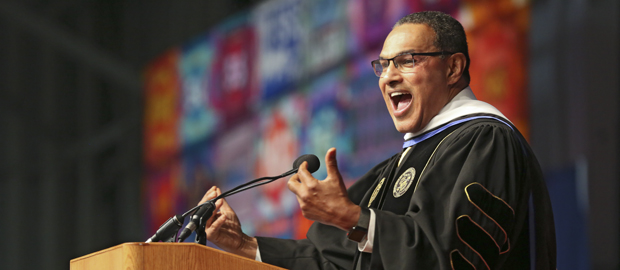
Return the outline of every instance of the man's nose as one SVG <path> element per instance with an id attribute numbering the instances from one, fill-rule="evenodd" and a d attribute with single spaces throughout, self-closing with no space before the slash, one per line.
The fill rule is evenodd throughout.
<path id="1" fill-rule="evenodd" d="M 392 63 L 388 63 L 388 65 L 384 70 L 382 75 L 382 79 L 386 79 L 389 82 L 400 78 L 400 72 L 396 66 L 396 63 L 393 61 L 389 61 Z"/>

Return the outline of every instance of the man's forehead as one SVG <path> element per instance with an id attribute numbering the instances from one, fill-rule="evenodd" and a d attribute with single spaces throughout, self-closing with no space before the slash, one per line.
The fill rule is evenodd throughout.
<path id="1" fill-rule="evenodd" d="M 409 24 L 411 23 L 397 26 L 390 32 L 385 41 L 380 56 L 382 58 L 390 58 L 404 53 L 413 52 L 425 52 L 433 48 L 434 48 L 435 34 L 432 28 L 424 24 Z"/>

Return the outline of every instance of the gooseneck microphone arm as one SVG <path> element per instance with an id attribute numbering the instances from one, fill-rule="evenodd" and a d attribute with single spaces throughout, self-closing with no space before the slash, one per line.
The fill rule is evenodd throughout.
<path id="1" fill-rule="evenodd" d="M 238 186 L 226 192 L 221 194 L 215 198 L 210 200 L 191 209 L 181 216 L 184 217 L 195 210 L 195 213 L 187 226 L 183 230 L 179 236 L 177 242 L 183 242 L 194 231 L 197 229 L 204 229 L 206 221 L 213 213 L 215 207 L 214 203 L 219 199 L 224 198 L 243 191 L 272 182 L 286 176 L 296 173 L 298 169 L 294 169 L 279 176 L 273 177 L 263 177 Z M 199 234 L 203 231 L 202 230 L 198 230 Z M 202 242 L 197 240 L 197 244 Z M 200 221 L 204 219 L 204 223 Z"/>
<path id="2" fill-rule="evenodd" d="M 224 198 L 243 191 L 272 182 L 279 179 L 298 172 L 299 167 L 303 162 L 307 162 L 308 164 L 307 168 L 310 173 L 314 173 L 320 167 L 320 163 L 317 157 L 311 154 L 306 154 L 297 158 L 293 164 L 293 169 L 280 175 L 271 177 L 264 177 L 256 179 L 240 185 L 228 191 L 227 191 L 212 199 L 191 209 L 182 215 L 183 220 L 190 213 L 194 212 L 189 223 L 182 231 L 178 238 L 177 242 L 183 242 L 192 232 L 197 230 L 196 242 L 200 244 L 206 244 L 206 235 L 203 230 L 206 226 L 206 222 L 212 215 L 215 208 L 215 202 L 219 199 Z"/>
<path id="3" fill-rule="evenodd" d="M 254 180 L 236 187 L 233 189 L 221 194 L 221 195 L 215 198 L 215 200 L 229 196 L 249 189 L 269 183 L 270 183 L 281 178 L 291 175 L 297 172 L 298 170 L 299 169 L 294 169 L 278 176 L 272 177 L 265 177 Z M 260 181 L 264 181 L 265 182 L 260 182 Z"/>
<path id="4" fill-rule="evenodd" d="M 297 173 L 300 165 L 304 162 L 308 162 L 307 170 L 311 173 L 316 172 L 320 166 L 320 162 L 316 156 L 311 154 L 307 154 L 299 157 L 294 161 L 293 165 L 293 169 L 278 176 L 270 177 L 264 177 L 253 180 L 238 186 L 220 195 L 212 200 L 216 201 L 218 199 L 226 197 L 258 186 L 266 184 L 287 176 Z M 265 182 L 254 184 L 261 181 Z"/>

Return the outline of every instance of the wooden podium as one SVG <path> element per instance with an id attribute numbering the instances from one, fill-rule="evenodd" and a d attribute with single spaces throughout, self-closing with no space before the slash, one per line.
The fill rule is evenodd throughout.
<path id="1" fill-rule="evenodd" d="M 194 243 L 125 243 L 120 245 L 96 252 L 71 260 L 70 265 L 70 270 L 97 270 L 102 269 L 145 270 L 174 269 L 250 269 L 265 270 L 284 269 L 278 267 L 253 260 Z"/>

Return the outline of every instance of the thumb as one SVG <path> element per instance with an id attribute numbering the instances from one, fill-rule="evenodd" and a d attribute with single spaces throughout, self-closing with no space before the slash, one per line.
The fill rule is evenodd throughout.
<path id="1" fill-rule="evenodd" d="M 216 204 L 219 203 L 221 208 L 218 208 L 226 211 L 233 211 L 232 209 L 224 198 L 220 198 L 216 203 Z M 221 191 L 218 187 L 217 189 L 217 194 L 218 196 L 221 195 Z"/>
<path id="2" fill-rule="evenodd" d="M 340 178 L 341 178 L 338 167 L 337 163 L 336 154 L 336 148 L 331 147 L 327 152 L 325 158 L 327 172 L 328 176 L 334 176 Z"/>

